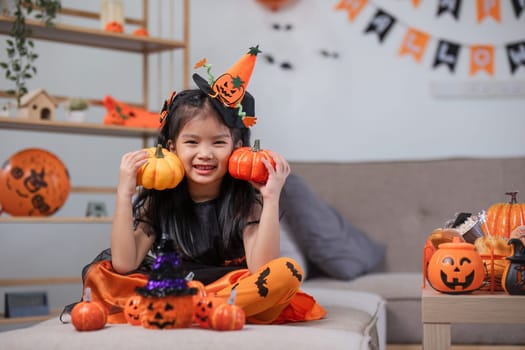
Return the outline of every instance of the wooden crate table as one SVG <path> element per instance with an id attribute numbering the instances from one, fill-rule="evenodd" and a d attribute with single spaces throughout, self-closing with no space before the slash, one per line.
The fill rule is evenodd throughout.
<path id="1" fill-rule="evenodd" d="M 501 292 L 478 291 L 464 294 L 442 294 L 428 287 L 422 289 L 422 311 L 423 333 L 423 350 L 440 350 L 451 349 L 451 323 L 460 323 L 525 324 L 525 295 L 511 295 Z"/>

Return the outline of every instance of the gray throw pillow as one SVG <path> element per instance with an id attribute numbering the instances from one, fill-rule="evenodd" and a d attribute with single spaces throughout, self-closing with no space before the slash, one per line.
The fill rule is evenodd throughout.
<path id="1" fill-rule="evenodd" d="M 302 251 L 300 249 L 295 237 L 290 234 L 290 231 L 286 222 L 281 221 L 280 244 L 280 255 L 283 257 L 287 257 L 293 259 L 300 265 L 303 270 L 303 277 L 304 279 L 308 278 L 308 266 L 306 258 Z"/>
<path id="2" fill-rule="evenodd" d="M 372 270 L 383 260 L 385 252 L 385 246 L 375 241 L 345 220 L 339 212 L 322 200 L 311 191 L 305 181 L 299 176 L 292 173 L 288 177 L 281 193 L 280 204 L 282 215 L 281 220 L 309 262 L 326 275 L 338 279 L 349 280 Z"/>

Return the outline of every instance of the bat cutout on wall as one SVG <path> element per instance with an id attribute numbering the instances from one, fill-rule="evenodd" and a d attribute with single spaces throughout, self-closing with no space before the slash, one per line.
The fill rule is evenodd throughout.
<path id="1" fill-rule="evenodd" d="M 276 30 L 280 30 L 289 31 L 293 30 L 293 25 L 291 24 L 285 24 L 281 25 L 278 23 L 274 23 L 272 26 L 273 29 Z"/>
<path id="2" fill-rule="evenodd" d="M 325 49 L 321 49 L 320 52 L 320 53 L 323 57 L 337 59 L 339 58 L 339 53 L 333 51 L 331 52 Z"/>
<path id="3" fill-rule="evenodd" d="M 268 267 L 260 273 L 256 282 L 255 283 L 258 289 L 258 293 L 261 297 L 265 297 L 267 296 L 269 291 L 267 287 L 266 288 L 267 281 L 266 279 L 270 273 L 270 268 Z"/>
<path id="4" fill-rule="evenodd" d="M 284 70 L 292 70 L 293 68 L 292 64 L 290 62 L 284 61 L 279 64 L 279 66 Z M 263 57 L 267 63 L 272 64 L 276 63 L 274 57 L 270 54 L 264 54 Z"/>

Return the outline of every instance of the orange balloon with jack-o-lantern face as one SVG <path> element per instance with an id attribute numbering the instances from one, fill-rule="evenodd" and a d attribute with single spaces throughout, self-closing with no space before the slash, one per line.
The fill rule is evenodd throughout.
<path id="1" fill-rule="evenodd" d="M 445 293 L 463 293 L 473 291 L 479 289 L 483 282 L 485 273 L 483 263 L 479 254 L 475 249 L 474 245 L 469 243 L 461 242 L 455 237 L 452 243 L 441 243 L 439 247 L 433 254 L 428 265 L 427 275 L 430 285 L 438 291 Z"/>
<path id="2" fill-rule="evenodd" d="M 30 148 L 18 152 L 13 155 L 4 163 L 0 172 L 0 202 L 2 210 L 14 216 L 49 216 L 53 214 L 65 203 L 70 191 L 70 179 L 68 170 L 60 159 L 55 155 L 45 150 L 36 148 Z"/>

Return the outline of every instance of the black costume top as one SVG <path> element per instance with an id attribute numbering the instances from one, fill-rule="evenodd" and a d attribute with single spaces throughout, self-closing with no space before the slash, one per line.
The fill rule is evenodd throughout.
<path id="1" fill-rule="evenodd" d="M 195 279 L 206 284 L 210 283 L 221 277 L 225 274 L 231 271 L 243 268 L 247 268 L 245 257 L 244 244 L 242 238 L 242 233 L 236 237 L 232 237 L 230 242 L 224 242 L 223 235 L 218 222 L 218 208 L 215 200 L 198 203 L 194 203 L 194 211 L 196 220 L 192 224 L 191 230 L 194 236 L 198 252 L 197 256 L 190 259 L 183 257 L 183 262 L 184 270 L 195 272 Z"/>

